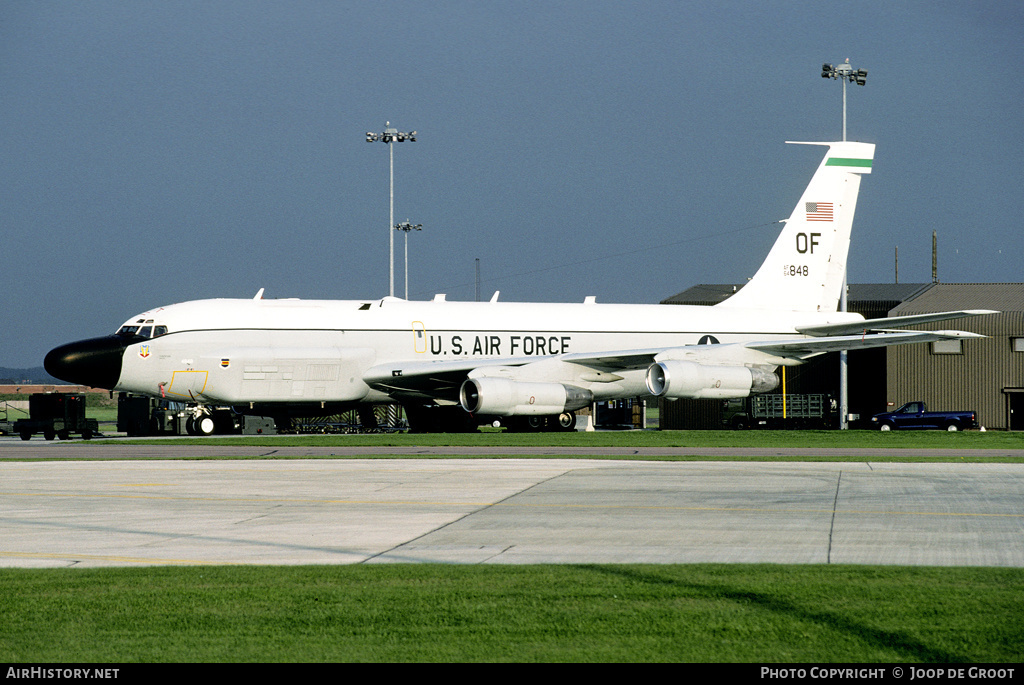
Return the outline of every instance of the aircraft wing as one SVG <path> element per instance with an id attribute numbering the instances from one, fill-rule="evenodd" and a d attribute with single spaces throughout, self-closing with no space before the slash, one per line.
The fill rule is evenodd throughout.
<path id="1" fill-rule="evenodd" d="M 610 371 L 646 368 L 652 363 L 672 359 L 683 359 L 710 365 L 777 364 L 786 359 L 804 359 L 834 351 L 853 350 L 954 339 L 972 339 L 988 337 L 980 334 L 955 330 L 933 331 L 917 331 L 875 329 L 869 332 L 858 331 L 858 335 L 838 335 L 810 338 L 703 345 L 596 353 L 578 353 L 562 355 L 559 359 L 587 366 L 601 366 Z"/>
<path id="2" fill-rule="evenodd" d="M 475 368 L 518 367 L 554 360 L 575 364 L 608 374 L 618 371 L 648 368 L 666 348 L 645 349 L 617 351 L 604 351 L 597 353 L 573 353 L 551 356 L 533 356 L 498 358 L 482 358 L 478 357 L 455 360 L 393 362 L 372 367 L 363 374 L 363 380 L 372 387 L 400 398 L 436 399 L 457 401 L 461 385 Z"/>
<path id="3" fill-rule="evenodd" d="M 460 385 L 477 369 L 507 368 L 510 376 L 516 376 L 523 367 L 555 362 L 589 370 L 597 381 L 603 373 L 605 382 L 616 373 L 647 368 L 658 362 L 669 360 L 686 360 L 709 366 L 776 366 L 834 351 L 863 349 L 953 339 L 971 339 L 987 337 L 979 334 L 961 331 L 876 330 L 868 333 L 792 339 L 674 347 L 575 353 L 550 356 L 536 356 L 497 358 L 476 357 L 453 360 L 392 362 L 375 366 L 364 372 L 363 380 L 372 387 L 399 399 L 435 400 L 454 403 L 458 401 Z M 535 379 L 544 374 L 530 373 L 530 378 Z M 587 380 L 586 371 L 579 377 Z"/>
<path id="4" fill-rule="evenodd" d="M 980 334 L 955 330 L 931 331 L 917 331 L 882 329 L 874 329 L 868 332 L 858 330 L 856 335 L 835 335 L 820 337 L 718 344 L 691 345 L 672 348 L 657 348 L 595 353 L 576 353 L 559 356 L 561 360 L 587 366 L 601 367 L 610 372 L 645 368 L 654 363 L 667 360 L 688 360 L 709 365 L 778 365 L 788 359 L 805 359 L 829 352 L 875 348 L 903 344 L 930 342 L 953 339 L 974 339 L 988 337 Z"/>
<path id="5" fill-rule="evenodd" d="M 537 361 L 539 357 L 526 357 L 522 358 L 486 359 L 476 358 L 453 360 L 393 362 L 372 367 L 363 374 L 363 380 L 372 387 L 400 398 L 408 398 L 457 400 L 460 386 L 472 370 L 484 366 L 518 366 Z"/>

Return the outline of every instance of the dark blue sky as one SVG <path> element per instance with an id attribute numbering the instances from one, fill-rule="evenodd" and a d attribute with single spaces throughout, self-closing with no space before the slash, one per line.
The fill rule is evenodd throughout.
<path id="1" fill-rule="evenodd" d="M 931 280 L 931 231 L 938 231 L 940 281 L 1021 281 L 1024 139 L 1022 85 L 1024 3 L 991 1 L 809 2 L 495 2 L 109 1 L 75 2 L 7 2 L 0 5 L 0 254 L 8 305 L 0 310 L 0 366 L 36 366 L 57 343 L 110 333 L 130 315 L 164 304 L 206 297 L 251 297 L 263 286 L 267 297 L 368 298 L 387 294 L 388 146 L 363 141 L 367 130 L 418 130 L 418 142 L 395 145 L 396 217 L 425 227 L 409 237 L 411 298 L 474 299 L 474 259 L 480 258 L 485 299 L 497 288 L 503 300 L 656 302 L 696 283 L 742 282 L 755 271 L 797 200 L 823 151 L 782 141 L 841 139 L 841 85 L 819 77 L 823 61 L 869 69 L 867 87 L 848 86 L 848 138 L 878 143 L 873 173 L 863 181 L 850 262 L 850 282 L 892 282 L 897 246 L 901 282 Z M 403 293 L 401 235 L 396 242 L 396 293 Z"/>

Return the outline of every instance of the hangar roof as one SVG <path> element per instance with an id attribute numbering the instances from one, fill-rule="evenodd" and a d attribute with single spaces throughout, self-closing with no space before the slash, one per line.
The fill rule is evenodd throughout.
<path id="1" fill-rule="evenodd" d="M 933 285 L 920 283 L 900 284 L 881 284 L 849 284 L 848 310 L 879 317 L 883 317 L 890 310 L 905 301 L 913 298 Z M 740 284 L 699 284 L 662 301 L 662 304 L 680 304 L 713 305 L 723 301 L 744 286 Z"/>
<path id="2" fill-rule="evenodd" d="M 894 316 L 963 309 L 991 309 L 1003 312 L 1024 312 L 1024 283 L 939 283 L 931 285 L 915 296 L 894 307 L 890 313 Z"/>
<path id="3" fill-rule="evenodd" d="M 848 302 L 850 311 L 881 310 L 878 316 L 911 314 L 962 309 L 991 309 L 1007 312 L 1024 312 L 1024 283 L 924 283 L 884 284 L 849 284 Z M 661 304 L 680 304 L 713 305 L 723 301 L 743 287 L 742 284 L 699 284 L 664 300 Z"/>

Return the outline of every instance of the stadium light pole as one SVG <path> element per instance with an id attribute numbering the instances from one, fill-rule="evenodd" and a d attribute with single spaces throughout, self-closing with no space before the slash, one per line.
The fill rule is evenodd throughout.
<path id="1" fill-rule="evenodd" d="M 867 70 L 861 69 L 855 70 L 851 67 L 848 58 L 844 62 L 836 66 L 826 63 L 822 65 L 822 78 L 838 79 L 843 83 L 842 141 L 847 142 L 847 113 L 846 86 L 847 80 L 863 87 L 866 82 Z M 848 429 L 849 408 L 848 403 L 848 352 L 843 349 L 840 353 L 840 430 Z M 840 311 L 847 312 L 847 278 L 845 273 L 840 298 Z"/>
<path id="2" fill-rule="evenodd" d="M 847 141 L 846 89 L 846 85 L 847 81 L 855 83 L 862 86 L 866 83 L 867 70 L 861 69 L 854 70 L 849 63 L 848 57 L 845 62 L 835 66 L 827 63 L 822 66 L 821 78 L 828 78 L 837 79 L 841 81 L 843 85 L 843 141 Z"/>
<path id="3" fill-rule="evenodd" d="M 383 133 L 366 132 L 366 142 L 370 143 L 380 141 L 385 143 L 389 146 L 390 169 L 390 209 L 388 226 L 389 244 L 389 295 L 394 297 L 394 244 L 392 227 L 394 226 L 394 169 L 393 142 L 416 142 L 417 131 L 406 133 L 393 128 L 388 120 Z"/>
<path id="4" fill-rule="evenodd" d="M 408 277 L 408 266 L 409 262 L 408 255 L 408 236 L 410 231 L 414 230 L 418 231 L 422 230 L 422 224 L 412 224 L 407 220 L 394 226 L 395 230 L 403 231 L 405 235 L 404 243 L 405 261 L 405 271 L 404 275 L 405 291 L 405 299 L 409 300 Z"/>

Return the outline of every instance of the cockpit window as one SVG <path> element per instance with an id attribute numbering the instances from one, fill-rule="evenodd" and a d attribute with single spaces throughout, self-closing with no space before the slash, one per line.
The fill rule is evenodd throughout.
<path id="1" fill-rule="evenodd" d="M 124 337 L 130 337 L 153 338 L 168 334 L 168 330 L 167 326 L 161 325 L 152 325 L 152 320 L 144 322 L 148 325 L 124 325 L 118 330 L 116 335 Z M 143 323 L 141 320 L 137 323 Z"/>

